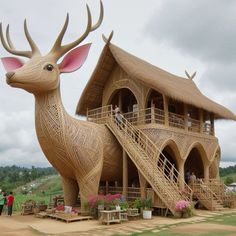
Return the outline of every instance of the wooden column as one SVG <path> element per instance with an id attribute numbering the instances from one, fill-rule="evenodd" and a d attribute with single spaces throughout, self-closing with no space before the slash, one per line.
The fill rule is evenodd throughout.
<path id="1" fill-rule="evenodd" d="M 204 124 L 203 115 L 203 109 L 201 109 L 199 110 L 199 114 L 200 128 L 200 133 L 203 133 Z"/>
<path id="2" fill-rule="evenodd" d="M 109 183 L 110 182 L 106 181 L 106 190 L 105 188 L 106 193 L 104 194 L 108 194 L 109 192 Z"/>
<path id="3" fill-rule="evenodd" d="M 207 183 L 209 180 L 209 170 L 210 164 L 208 163 L 204 165 L 204 179 Z"/>
<path id="4" fill-rule="evenodd" d="M 152 103 L 151 106 L 151 123 L 155 123 L 155 104 Z"/>
<path id="5" fill-rule="evenodd" d="M 165 125 L 168 126 L 169 126 L 169 118 L 168 103 L 168 96 L 167 98 L 164 94 L 163 96 L 164 106 L 165 120 Z"/>
<path id="6" fill-rule="evenodd" d="M 187 104 L 184 104 L 184 120 L 185 130 L 188 131 L 188 108 Z"/>
<path id="7" fill-rule="evenodd" d="M 143 177 L 142 173 L 138 170 L 139 179 L 140 185 L 140 189 L 141 197 L 142 199 L 146 197 L 146 183 L 147 183 L 145 178 Z"/>
<path id="8" fill-rule="evenodd" d="M 118 104 L 118 108 L 119 106 L 121 113 L 122 111 L 122 93 L 123 92 L 119 91 Z"/>
<path id="9" fill-rule="evenodd" d="M 179 164 L 179 171 L 178 169 L 179 173 L 178 179 L 179 181 L 179 188 L 180 190 L 184 190 L 184 161 L 181 161 Z"/>
<path id="10" fill-rule="evenodd" d="M 127 154 L 123 148 L 123 182 L 122 180 L 123 184 L 123 190 L 122 195 L 124 195 L 127 199 L 128 185 L 128 158 Z"/>
<path id="11" fill-rule="evenodd" d="M 214 122 L 214 114 L 212 113 L 211 112 L 210 117 L 211 127 L 212 135 L 215 136 Z"/>

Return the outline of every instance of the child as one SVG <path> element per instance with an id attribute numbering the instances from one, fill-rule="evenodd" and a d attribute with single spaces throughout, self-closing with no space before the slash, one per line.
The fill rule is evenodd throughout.
<path id="1" fill-rule="evenodd" d="M 13 192 L 10 192 L 9 196 L 7 198 L 7 202 L 8 212 L 8 216 L 11 216 L 12 214 L 14 199 Z"/>

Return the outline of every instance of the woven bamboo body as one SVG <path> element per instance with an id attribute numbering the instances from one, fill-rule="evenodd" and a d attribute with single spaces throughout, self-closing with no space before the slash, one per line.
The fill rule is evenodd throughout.
<path id="1" fill-rule="evenodd" d="M 59 90 L 55 90 L 45 95 L 45 94 L 35 96 L 36 100 L 36 127 L 38 139 L 42 149 L 49 162 L 58 170 L 63 179 L 63 186 L 66 204 L 69 205 L 73 205 L 77 198 L 79 188 L 82 201 L 87 200 L 88 196 L 97 194 L 100 178 L 106 180 L 116 180 L 120 178 L 121 174 L 121 149 L 117 142 L 107 129 L 105 126 L 85 121 L 78 121 L 67 114 L 61 102 Z"/>

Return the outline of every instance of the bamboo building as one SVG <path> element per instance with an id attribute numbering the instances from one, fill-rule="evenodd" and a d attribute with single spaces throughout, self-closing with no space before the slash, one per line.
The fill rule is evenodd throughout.
<path id="1" fill-rule="evenodd" d="M 107 40 L 96 67 L 77 105 L 76 114 L 86 116 L 88 121 L 104 125 L 113 135 L 114 143 L 118 141 L 117 158 L 111 158 L 104 162 L 99 188 L 108 193 L 122 193 L 129 199 L 148 196 L 152 198 L 154 207 L 169 209 L 174 215 L 175 211 L 175 204 L 178 199 L 197 200 L 206 208 L 210 210 L 223 210 L 223 203 L 227 200 L 230 206 L 234 207 L 235 197 L 226 193 L 224 184 L 219 177 L 219 167 L 221 152 L 218 140 L 215 134 L 214 121 L 221 119 L 236 120 L 236 116 L 231 111 L 203 95 L 194 82 L 192 77 L 186 72 L 187 78 L 177 76 L 155 66 L 131 54 L 111 43 Z M 122 125 L 117 124 L 112 117 L 112 108 L 117 104 L 125 118 Z M 187 171 L 194 172 L 198 181 L 190 186 L 185 183 L 184 177 Z M 107 174 L 114 165 L 115 160 L 119 162 L 116 172 Z"/>

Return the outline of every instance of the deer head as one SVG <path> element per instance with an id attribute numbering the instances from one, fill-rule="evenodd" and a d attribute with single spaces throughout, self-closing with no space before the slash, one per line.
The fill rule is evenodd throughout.
<path id="1" fill-rule="evenodd" d="M 91 44 L 87 44 L 77 47 L 88 35 L 91 32 L 97 29 L 101 25 L 103 18 L 103 6 L 100 0 L 100 15 L 98 21 L 95 25 L 92 25 L 91 13 L 89 7 L 87 5 L 87 10 L 88 20 L 86 29 L 82 35 L 76 40 L 66 45 L 61 44 L 69 22 L 69 16 L 68 13 L 64 25 L 55 42 L 52 48 L 48 54 L 44 56 L 42 56 L 37 46 L 31 37 L 28 30 L 26 20 L 24 23 L 24 32 L 32 51 L 22 51 L 16 50 L 10 38 L 9 29 L 9 25 L 7 26 L 6 33 L 6 41 L 3 35 L 2 24 L 0 24 L 0 35 L 3 47 L 10 53 L 16 55 L 26 57 L 30 59 L 29 61 L 25 62 L 18 58 L 14 57 L 9 57 L 1 58 L 3 64 L 7 72 L 6 75 L 6 81 L 10 86 L 24 89 L 29 92 L 34 94 L 41 93 L 56 89 L 59 85 L 59 74 L 72 72 L 80 68 L 84 62 L 88 54 Z M 56 63 L 64 54 L 65 56 L 60 64 Z"/>

